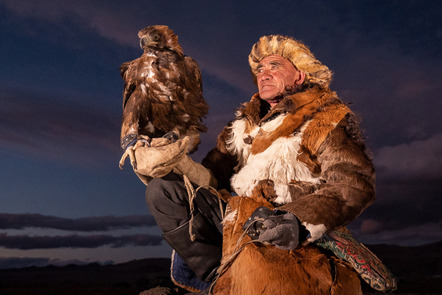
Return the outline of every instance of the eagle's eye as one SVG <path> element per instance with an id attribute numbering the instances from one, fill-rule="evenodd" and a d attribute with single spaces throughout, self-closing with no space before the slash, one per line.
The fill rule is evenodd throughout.
<path id="1" fill-rule="evenodd" d="M 153 40 L 156 42 L 160 40 L 160 35 L 159 34 L 155 34 L 154 36 L 153 34 Z"/>

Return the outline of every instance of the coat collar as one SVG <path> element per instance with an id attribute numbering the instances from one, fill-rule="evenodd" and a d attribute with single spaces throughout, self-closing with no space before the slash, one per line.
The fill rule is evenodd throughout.
<path id="1" fill-rule="evenodd" d="M 269 104 L 264 100 L 260 98 L 259 93 L 254 94 L 249 102 L 244 104 L 244 105 L 239 111 L 239 117 L 246 117 L 255 124 L 259 124 L 264 122 L 270 120 L 280 114 L 287 113 L 292 113 L 306 105 L 314 102 L 324 95 L 325 92 L 330 92 L 330 91 L 320 87 L 317 86 L 309 88 L 290 95 L 286 95 L 272 110 Z"/>

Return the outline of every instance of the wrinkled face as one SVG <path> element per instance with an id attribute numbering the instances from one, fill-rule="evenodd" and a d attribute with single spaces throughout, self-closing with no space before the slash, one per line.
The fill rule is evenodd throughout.
<path id="1" fill-rule="evenodd" d="M 273 107 L 281 100 L 280 96 L 284 94 L 287 90 L 292 89 L 303 82 L 304 78 L 303 73 L 296 69 L 290 61 L 278 55 L 271 55 L 262 59 L 259 64 L 257 70 L 257 75 L 256 75 L 259 93 L 260 97 L 268 102 Z"/>

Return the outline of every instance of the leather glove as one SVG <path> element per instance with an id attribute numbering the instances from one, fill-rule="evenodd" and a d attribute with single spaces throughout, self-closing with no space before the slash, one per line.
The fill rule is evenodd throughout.
<path id="1" fill-rule="evenodd" d="M 206 186 L 210 185 L 214 187 L 216 186 L 216 181 L 209 170 L 199 163 L 193 161 L 192 158 L 187 155 L 187 151 L 190 141 L 188 136 L 177 140 L 164 137 L 160 138 L 153 138 L 150 143 L 150 146 L 143 146 L 135 149 L 136 168 L 133 169 L 141 181 L 147 185 L 152 178 L 159 178 L 164 176 L 172 171 L 182 175 L 186 175 L 191 182 L 200 186 Z"/>
<path id="2" fill-rule="evenodd" d="M 244 224 L 243 229 L 253 240 L 257 240 L 265 244 L 271 244 L 282 250 L 295 250 L 298 246 L 306 237 L 306 230 L 300 223 L 297 217 L 291 213 L 277 210 L 272 210 L 266 207 L 258 207 Z"/>
<path id="3" fill-rule="evenodd" d="M 186 175 L 189 179 L 193 183 L 203 187 L 208 186 L 217 187 L 217 182 L 210 171 L 201 164 L 193 161 L 193 159 L 186 154 L 175 166 L 173 170 L 175 172 L 182 175 Z"/>
<path id="4" fill-rule="evenodd" d="M 176 165 L 186 156 L 189 143 L 189 137 L 184 137 L 184 138 L 170 144 L 166 138 L 153 138 L 151 141 L 150 146 L 138 146 L 134 151 L 134 156 L 136 160 L 136 166 L 133 167 L 135 172 L 146 185 L 147 185 L 150 179 L 163 177 L 173 170 Z"/>

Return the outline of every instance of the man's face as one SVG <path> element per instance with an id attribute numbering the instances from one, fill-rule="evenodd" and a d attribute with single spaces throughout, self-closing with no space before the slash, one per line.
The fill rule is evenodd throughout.
<path id="1" fill-rule="evenodd" d="M 294 87 L 302 83 L 304 79 L 304 75 L 294 67 L 294 65 L 288 60 L 278 55 L 271 55 L 262 59 L 258 65 L 256 78 L 260 97 L 270 103 L 271 107 L 275 106 L 281 98 L 279 97 L 286 92 L 286 90 Z"/>

